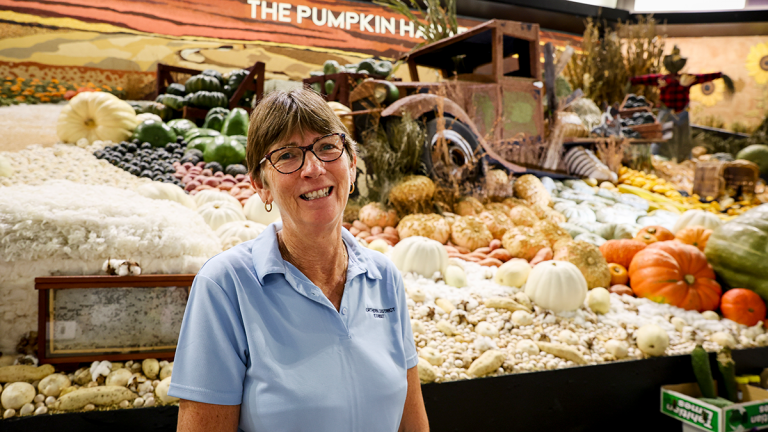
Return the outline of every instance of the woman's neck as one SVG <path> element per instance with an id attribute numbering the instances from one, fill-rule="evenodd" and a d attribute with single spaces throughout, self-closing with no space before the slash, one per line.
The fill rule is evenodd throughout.
<path id="1" fill-rule="evenodd" d="M 346 278 L 347 263 L 348 259 L 346 249 L 342 239 L 341 225 L 324 230 L 308 232 L 292 225 L 284 224 L 282 230 L 278 232 L 278 241 L 283 258 L 292 264 L 324 292 L 338 308 L 333 298 L 337 295 L 340 300 Z"/>

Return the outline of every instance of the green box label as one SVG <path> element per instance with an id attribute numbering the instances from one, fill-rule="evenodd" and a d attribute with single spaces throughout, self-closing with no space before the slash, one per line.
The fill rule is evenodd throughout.
<path id="1" fill-rule="evenodd" d="M 726 418 L 726 431 L 744 431 L 756 428 L 765 428 L 768 424 L 768 402 L 761 404 L 729 409 L 725 414 Z"/>
<path id="2" fill-rule="evenodd" d="M 704 429 L 714 431 L 718 430 L 718 412 L 707 408 L 685 399 L 680 398 L 665 391 L 662 400 L 662 412 L 666 414 Z"/>

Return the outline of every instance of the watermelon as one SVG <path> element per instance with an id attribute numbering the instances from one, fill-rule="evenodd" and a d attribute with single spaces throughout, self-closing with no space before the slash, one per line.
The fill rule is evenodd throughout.
<path id="1" fill-rule="evenodd" d="M 214 138 L 212 142 L 208 142 L 203 153 L 205 162 L 219 162 L 223 167 L 227 167 L 228 165 L 241 163 L 246 157 L 245 147 L 238 141 L 226 136 L 221 135 Z"/>
<path id="2" fill-rule="evenodd" d="M 736 159 L 745 160 L 755 163 L 759 167 L 761 176 L 765 176 L 768 175 L 768 145 L 757 144 L 755 145 L 751 145 L 743 149 L 738 153 Z"/>
<path id="3" fill-rule="evenodd" d="M 164 146 L 169 143 L 176 143 L 177 139 L 177 136 L 173 129 L 166 124 L 155 120 L 147 120 L 137 126 L 134 132 L 133 138 L 137 139 L 141 142 L 148 142 L 155 148 Z"/>
<path id="4" fill-rule="evenodd" d="M 249 118 L 248 112 L 241 108 L 235 108 L 227 115 L 220 132 L 225 135 L 240 135 L 247 136 L 248 132 Z"/>

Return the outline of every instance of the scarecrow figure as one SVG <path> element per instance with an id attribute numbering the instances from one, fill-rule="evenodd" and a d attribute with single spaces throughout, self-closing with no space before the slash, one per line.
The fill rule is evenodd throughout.
<path id="1" fill-rule="evenodd" d="M 680 74 L 688 59 L 681 56 L 679 48 L 675 46 L 671 54 L 664 57 L 663 64 L 670 74 L 652 74 L 633 77 L 630 80 L 631 84 L 636 85 L 657 86 L 660 90 L 660 99 L 663 105 L 659 112 L 659 122 L 664 123 L 671 121 L 674 125 L 672 138 L 665 145 L 653 144 L 652 152 L 668 158 L 681 161 L 689 158 L 692 147 L 688 110 L 690 86 L 709 82 L 719 78 L 723 79 L 729 95 L 734 92 L 734 86 L 732 80 L 726 75 L 720 72 L 704 74 Z"/>

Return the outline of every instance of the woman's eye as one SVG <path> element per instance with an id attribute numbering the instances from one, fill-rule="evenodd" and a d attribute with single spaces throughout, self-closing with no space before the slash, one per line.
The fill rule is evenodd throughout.
<path id="1" fill-rule="evenodd" d="M 278 155 L 278 160 L 284 161 L 292 159 L 294 157 L 290 152 L 286 152 Z"/>

